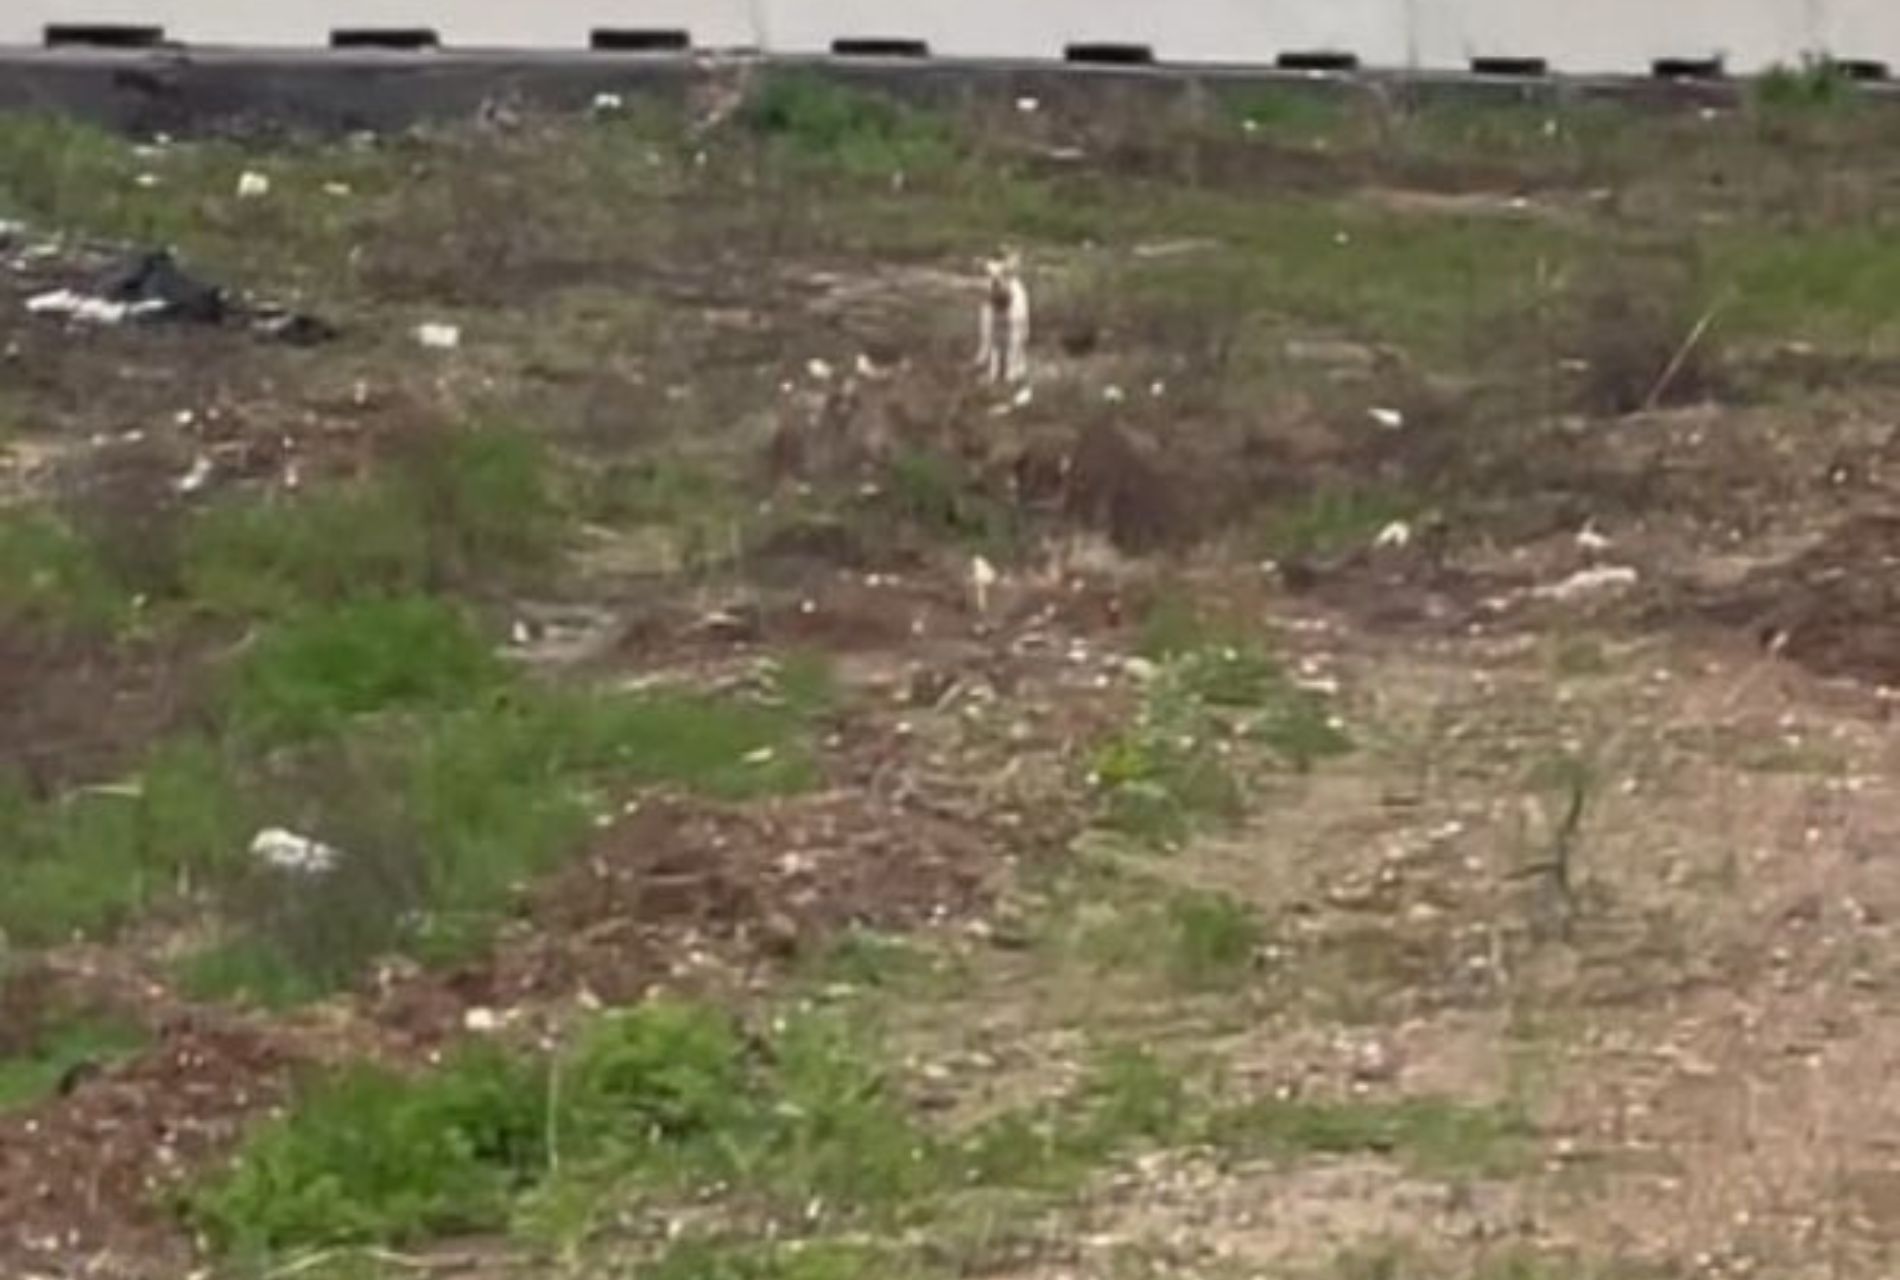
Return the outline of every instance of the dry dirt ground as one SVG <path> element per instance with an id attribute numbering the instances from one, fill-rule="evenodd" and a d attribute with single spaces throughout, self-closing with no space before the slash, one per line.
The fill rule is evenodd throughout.
<path id="1" fill-rule="evenodd" d="M 837 937 L 895 935 L 924 971 L 831 985 L 877 1020 L 903 1086 L 933 1115 L 971 1115 L 1065 1089 L 1101 1044 L 1136 1045 L 1233 1096 L 1347 1110 L 1451 1102 L 1517 1116 L 1528 1149 L 1504 1166 L 1389 1150 L 1132 1150 L 958 1268 L 985 1276 L 1888 1277 L 1900 1263 L 1899 796 L 1888 724 L 1900 672 L 1900 402 L 1891 319 L 1863 294 L 1897 157 L 1855 119 L 1636 119 L 1542 159 L 1516 115 L 1360 125 L 1299 100 L 1180 135 L 1045 118 L 986 119 L 967 174 L 901 129 L 777 141 L 603 122 L 532 122 L 354 146 L 156 148 L 2 121 L 23 172 L 0 285 L 0 491 L 9 512 L 57 511 L 136 592 L 182 597 L 175 545 L 218 504 L 288 503 L 397 465 L 412 437 L 500 420 L 549 439 L 567 479 L 559 567 L 527 581 L 477 572 L 439 583 L 533 679 L 600 690 L 675 684 L 744 699 L 793 655 L 824 655 L 829 687 L 808 728 L 816 776 L 792 794 L 711 799 L 688 786 L 631 786 L 604 798 L 574 856 L 517 887 L 494 934 L 446 964 L 383 956 L 327 998 L 282 1010 L 194 994 L 177 975 L 217 907 L 156 891 L 110 930 L 0 952 L 0 1056 L 28 1057 L 80 1014 L 134 1025 L 139 1047 L 71 1062 L 52 1088 L 0 1111 L 0 1272 L 16 1277 L 219 1274 L 175 1215 L 172 1190 L 217 1163 L 316 1066 L 363 1058 L 419 1067 L 491 1023 L 527 1042 L 593 1010 L 676 989 L 747 1007 L 809 982 Z M 0 585 L 0 760 L 33 806 L 125 779 L 156 744 L 214 721 L 223 674 L 267 624 L 187 607 L 149 627 L 61 630 Z M 1111 824 L 1099 751 L 1153 698 L 1155 620 L 1183 610 L 1265 648 L 1353 744 L 1299 769 L 1220 743 L 1235 796 L 1158 847 Z M 188 323 L 88 328 L 26 313 L 29 296 L 85 281 L 144 235 L 176 238 L 191 264 L 324 315 L 341 335 L 309 349 Z M 1026 245 L 1040 302 L 1034 398 L 978 387 L 967 367 L 974 256 L 1004 238 Z M 1181 982 L 1152 905 L 1184 891 L 1213 896 L 1253 921 L 1238 981 Z M 365 1274 L 554 1274 L 530 1248 L 486 1239 L 357 1258 Z M 595 500 L 589 480 L 632 467 L 636 509 Z M 560 1264 L 578 1274 L 633 1274 L 609 1245 Z M 252 205 L 229 195 L 239 167 L 270 170 L 274 192 Z M 460 324 L 456 350 L 425 350 L 414 325 Z M 1826 145 L 1842 172 L 1819 176 L 1800 148 Z M 980 601 L 969 576 L 979 554 L 1000 572 Z"/>

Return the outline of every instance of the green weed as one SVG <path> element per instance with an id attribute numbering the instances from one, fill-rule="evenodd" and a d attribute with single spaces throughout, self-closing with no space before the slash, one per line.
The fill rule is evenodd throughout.
<path id="1" fill-rule="evenodd" d="M 430 551 L 426 532 L 416 512 L 393 485 L 350 485 L 281 502 L 224 504 L 206 510 L 186 536 L 182 574 L 186 596 L 193 605 L 222 615 L 267 615 L 363 597 L 410 594 L 426 589 L 430 576 Z"/>
<path id="2" fill-rule="evenodd" d="M 1395 1101 L 1341 1101 L 1259 1100 L 1222 1110 L 1209 1125 L 1208 1134 L 1220 1144 L 1243 1154 L 1293 1158 L 1313 1154 L 1385 1153 L 1419 1172 L 1436 1176 L 1469 1175 L 1504 1176 L 1516 1170 L 1528 1156 L 1532 1130 L 1520 1116 L 1499 1108 L 1470 1106 L 1438 1099 L 1418 1098 Z"/>
<path id="3" fill-rule="evenodd" d="M 0 863 L 8 886 L 0 898 L 0 932 L 17 945 L 39 945 L 79 934 L 94 936 L 105 933 L 138 910 L 214 879 L 239 856 L 251 832 L 247 802 L 230 761 L 217 746 L 187 739 L 158 748 L 136 777 L 116 786 L 78 791 L 53 800 L 35 801 L 0 777 Z"/>
<path id="4" fill-rule="evenodd" d="M 144 1043 L 144 1034 L 136 1027 L 122 1021 L 96 1016 L 81 1016 L 61 1020 L 40 1030 L 26 1050 L 0 1055 L 0 1112 L 32 1103 L 54 1092 L 71 1071 L 88 1064 L 99 1065 L 132 1053 Z"/>
<path id="5" fill-rule="evenodd" d="M 504 581 L 549 566 L 562 536 L 562 507 L 549 458 L 532 436 L 500 428 L 432 431 L 406 446 L 394 466 L 376 481 L 344 486 L 290 500 L 218 506 L 204 514 L 185 538 L 181 576 L 189 604 L 225 615 L 281 614 L 319 604 L 374 597 L 401 596 L 474 581 Z"/>
<path id="6" fill-rule="evenodd" d="M 1283 560 L 1335 556 L 1353 547 L 1367 544 L 1388 523 L 1415 515 L 1416 503 L 1388 491 L 1359 487 L 1318 489 L 1297 503 L 1275 509 L 1268 518 L 1261 547 L 1272 558 Z"/>
<path id="7" fill-rule="evenodd" d="M 1207 891 L 1181 891 L 1168 901 L 1166 910 L 1168 930 L 1167 966 L 1176 982 L 1191 989 L 1228 988 L 1247 979 L 1264 936 L 1259 920 L 1245 904 L 1225 894 Z"/>
<path id="8" fill-rule="evenodd" d="M 437 710 L 472 705 L 499 689 L 507 675 L 504 665 L 454 606 L 433 598 L 401 597 L 356 601 L 295 615 L 266 630 L 238 666 L 228 701 L 229 721 L 242 733 L 260 742 L 293 740 L 338 732 L 357 716 L 389 710 Z"/>
<path id="9" fill-rule="evenodd" d="M 95 547 L 63 523 L 47 515 L 18 511 L 0 511 L 0 624 L 15 623 L 109 635 L 130 620 L 133 610 L 131 597 L 106 566 Z"/>
<path id="10" fill-rule="evenodd" d="M 943 121 L 887 96 L 840 85 L 815 76 L 793 72 L 771 74 L 744 107 L 741 119 L 756 135 L 785 146 L 802 159 L 823 161 L 855 176 L 884 176 L 894 173 L 916 174 L 946 167 L 957 157 L 954 135 Z"/>
<path id="11" fill-rule="evenodd" d="M 491 1230 L 505 1225 L 513 1197 L 544 1172 L 548 1156 L 546 1065 L 490 1048 L 474 1048 L 423 1078 L 404 1078 L 373 1067 L 352 1068 L 318 1083 L 282 1118 L 254 1134 L 229 1171 L 193 1190 L 185 1207 L 190 1221 L 222 1250 L 254 1257 L 283 1247 L 413 1241 L 432 1235 Z"/>

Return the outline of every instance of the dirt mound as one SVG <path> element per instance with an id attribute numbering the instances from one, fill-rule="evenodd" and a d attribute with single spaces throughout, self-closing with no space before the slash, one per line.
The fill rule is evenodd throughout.
<path id="1" fill-rule="evenodd" d="M 1745 631 L 1764 646 L 1775 649 L 1819 675 L 1851 677 L 1887 686 L 1900 685 L 1900 557 L 1900 513 L 1858 516 L 1843 523 L 1812 548 L 1788 561 L 1754 570 L 1735 586 L 1693 606 L 1702 619 Z"/>
<path id="2" fill-rule="evenodd" d="M 1187 531 L 1189 504 L 1181 488 L 1134 436 L 1110 424 L 1097 423 L 1085 428 L 1076 442 L 1069 462 L 1065 503 L 1066 515 L 1081 524 L 1104 533 L 1123 551 L 1139 553 L 1165 545 Z"/>
<path id="3" fill-rule="evenodd" d="M 0 1116 L 0 1270 L 9 1275 L 43 1274 L 156 1279 L 186 1274 L 189 1254 L 164 1210 L 164 1190 L 185 1170 L 228 1146 L 247 1117 L 283 1094 L 293 1062 L 269 1036 L 234 1021 L 184 1019 L 160 1030 L 158 1045 L 121 1066 L 105 1069 L 63 1096 L 17 1113 Z"/>

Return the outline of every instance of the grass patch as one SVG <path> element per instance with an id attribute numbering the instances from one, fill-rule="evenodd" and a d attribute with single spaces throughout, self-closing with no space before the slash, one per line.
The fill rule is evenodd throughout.
<path id="1" fill-rule="evenodd" d="M 97 1065 L 129 1055 L 145 1042 L 141 1030 L 125 1022 L 97 1016 L 83 1016 L 61 1020 L 52 1027 L 42 1029 L 26 1049 L 0 1056 L 0 1112 L 30 1104 L 56 1092 L 69 1073 L 88 1065 Z"/>
<path id="2" fill-rule="evenodd" d="M 948 541 L 1000 556 L 1015 544 L 1020 534 L 1015 510 L 984 492 L 961 461 L 946 454 L 921 448 L 900 451 L 889 463 L 885 479 L 887 502 L 898 518 L 930 539 Z"/>
<path id="3" fill-rule="evenodd" d="M 62 522 L 46 514 L 24 511 L 0 511 L 0 623 L 20 623 L 59 630 L 111 634 L 130 620 L 133 610 L 132 598 L 108 568 L 93 545 Z"/>
<path id="4" fill-rule="evenodd" d="M 1272 511 L 1263 532 L 1262 550 L 1277 560 L 1333 556 L 1369 542 L 1389 523 L 1415 515 L 1416 504 L 1395 493 L 1369 488 L 1321 488 L 1298 502 Z"/>
<path id="5" fill-rule="evenodd" d="M 853 176 L 872 177 L 900 173 L 911 175 L 948 167 L 958 155 L 954 133 L 944 120 L 885 95 L 838 84 L 817 75 L 797 72 L 769 72 L 758 91 L 747 102 L 740 117 L 751 132 L 802 160 L 823 162 Z"/>
<path id="6" fill-rule="evenodd" d="M 1204 634 L 1202 621 L 1151 611 L 1139 643 L 1148 651 L 1167 655 L 1134 722 L 1099 746 L 1091 760 L 1091 780 L 1102 802 L 1102 821 L 1108 828 L 1158 847 L 1177 846 L 1207 821 L 1237 818 L 1245 803 L 1234 765 L 1235 754 L 1245 745 L 1263 749 L 1283 765 L 1301 773 L 1352 748 L 1351 740 L 1338 728 L 1319 697 L 1293 684 L 1277 661 L 1256 643 L 1210 646 L 1193 645 Z"/>
<path id="7" fill-rule="evenodd" d="M 295 1003 L 346 984 L 377 954 L 400 950 L 428 962 L 451 963 L 483 945 L 522 884 L 560 864 L 584 841 L 601 800 L 631 787 L 669 785 L 730 799 L 802 789 L 815 778 L 792 711 L 668 691 L 619 696 L 498 686 L 491 696 L 468 707 L 429 711 L 359 736 L 341 760 L 293 777 L 281 790 L 281 821 L 343 852 L 338 868 L 320 878 L 249 868 L 223 881 L 229 936 L 184 962 L 181 979 L 201 996 L 239 996 L 265 1004 Z"/>
<path id="8" fill-rule="evenodd" d="M 1226 894 L 1207 891 L 1181 891 L 1168 901 L 1165 913 L 1168 931 L 1167 966 L 1177 983 L 1192 989 L 1215 989 L 1234 986 L 1250 975 L 1265 932 L 1249 906 Z"/>
<path id="9" fill-rule="evenodd" d="M 0 871 L 7 889 L 0 897 L 0 930 L 11 943 L 28 946 L 56 942 L 75 934 L 98 936 L 146 906 L 216 878 L 240 853 L 251 832 L 247 801 L 226 755 L 213 744 L 186 739 L 157 749 L 137 776 L 113 787 L 83 790 L 48 801 L 36 801 L 0 776 Z"/>
<path id="10" fill-rule="evenodd" d="M 513 1197 L 545 1171 L 547 1156 L 546 1078 L 544 1066 L 488 1047 L 466 1051 L 424 1079 L 409 1079 L 364 1066 L 330 1077 L 305 1094 L 284 1119 L 255 1134 L 229 1172 L 197 1190 L 189 1201 L 189 1216 L 221 1249 L 256 1256 L 282 1246 L 414 1241 L 429 1236 L 494 1229 L 505 1225 Z"/>
<path id="11" fill-rule="evenodd" d="M 1260 1100 L 1221 1110 L 1209 1126 L 1209 1135 L 1226 1148 L 1245 1155 L 1287 1158 L 1368 1153 L 1388 1155 L 1421 1174 L 1436 1176 L 1480 1175 L 1505 1177 L 1519 1169 L 1530 1154 L 1531 1128 L 1522 1117 L 1501 1108 L 1472 1106 L 1440 1099 L 1419 1098 L 1394 1101 L 1329 1101 Z"/>
<path id="12" fill-rule="evenodd" d="M 223 615 L 272 615 L 356 599 L 409 595 L 474 581 L 510 581 L 550 567 L 562 537 L 562 511 L 551 461 L 534 438 L 501 427 L 431 432 L 408 445 L 393 466 L 373 482 L 348 485 L 290 500 L 219 506 L 204 514 L 186 536 L 181 577 L 190 605 Z"/>
<path id="13" fill-rule="evenodd" d="M 507 670 L 457 608 L 442 600 L 418 597 L 355 601 L 293 617 L 266 631 L 239 666 L 227 706 L 231 722 L 242 734 L 260 741 L 291 740 L 338 732 L 354 717 L 390 709 L 428 710 L 470 705 L 501 687 Z"/>

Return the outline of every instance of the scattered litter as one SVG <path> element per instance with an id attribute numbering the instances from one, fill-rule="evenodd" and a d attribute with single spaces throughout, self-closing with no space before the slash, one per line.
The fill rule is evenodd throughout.
<path id="1" fill-rule="evenodd" d="M 1261 126 L 1257 120 L 1252 118 L 1248 118 L 1243 121 L 1242 126 L 1244 133 L 1251 134 L 1257 133 Z"/>
<path id="2" fill-rule="evenodd" d="M 990 589 L 997 583 L 999 576 L 995 568 L 981 555 L 971 557 L 970 577 L 976 612 L 981 615 L 987 614 L 988 610 Z"/>
<path id="3" fill-rule="evenodd" d="M 150 189 L 159 185 L 159 179 L 157 175 L 149 172 L 142 172 L 135 177 L 135 184 L 141 188 Z"/>
<path id="4" fill-rule="evenodd" d="M 621 111 L 624 107 L 624 100 L 620 94 L 616 93 L 603 91 L 595 94 L 591 103 L 591 110 L 596 113 L 608 113 Z"/>
<path id="5" fill-rule="evenodd" d="M 260 336 L 299 345 L 312 345 L 335 336 L 335 329 L 322 320 L 274 304 L 240 305 L 229 298 L 221 287 L 201 280 L 183 270 L 169 251 L 160 249 L 132 253 L 87 292 L 65 287 L 29 297 L 25 307 L 30 314 L 62 317 L 76 323 L 118 325 L 129 321 L 162 320 L 217 325 L 242 316 Z"/>
<path id="6" fill-rule="evenodd" d="M 808 374 L 813 380 L 823 382 L 830 381 L 834 374 L 834 369 L 829 363 L 821 358 L 813 357 L 807 361 L 806 368 Z"/>
<path id="7" fill-rule="evenodd" d="M 321 189 L 325 194 L 334 198 L 346 198 L 352 194 L 352 189 L 348 184 L 337 181 L 330 181 L 324 183 Z"/>
<path id="8" fill-rule="evenodd" d="M 1120 386 L 1113 384 L 1109 384 L 1102 389 L 1102 397 L 1105 403 L 1118 404 L 1124 402 L 1125 394 Z"/>
<path id="9" fill-rule="evenodd" d="M 117 325 L 137 316 L 156 313 L 163 304 L 144 304 L 139 306 L 83 294 L 67 289 L 60 289 L 28 297 L 25 305 L 29 314 L 63 316 L 76 322 L 106 325 Z"/>
<path id="10" fill-rule="evenodd" d="M 236 187 L 236 195 L 242 199 L 254 199 L 263 197 L 269 194 L 272 183 L 267 175 L 254 171 L 246 171 L 239 175 Z"/>
<path id="11" fill-rule="evenodd" d="M 1585 552 L 1598 553 L 1608 550 L 1612 545 L 1612 540 L 1595 529 L 1593 521 L 1584 525 L 1575 536 L 1576 545 Z"/>
<path id="12" fill-rule="evenodd" d="M 1021 96 L 1016 99 L 1015 106 L 1017 111 L 1024 114 L 1032 114 L 1038 111 L 1041 105 L 1039 99 L 1032 96 Z"/>
<path id="13" fill-rule="evenodd" d="M 1403 427 L 1405 421 L 1403 413 L 1396 408 L 1384 407 L 1373 407 L 1368 410 L 1368 416 L 1378 425 L 1389 430 L 1396 430 Z"/>
<path id="14" fill-rule="evenodd" d="M 1018 389 L 1012 398 L 1013 406 L 1019 408 L 1026 407 L 1032 403 L 1034 398 L 1034 392 L 1032 387 L 1027 384 Z"/>
<path id="15" fill-rule="evenodd" d="M 1149 391 L 1151 398 L 1160 399 L 1164 397 L 1167 389 L 1165 381 L 1157 379 L 1150 384 Z"/>
<path id="16" fill-rule="evenodd" d="M 1189 237 L 1136 244 L 1131 251 L 1136 259 L 1150 260 L 1161 259 L 1214 250 L 1220 247 L 1220 242 L 1210 238 L 1200 237 Z"/>
<path id="17" fill-rule="evenodd" d="M 276 869 L 299 874 L 318 875 L 333 871 L 342 857 L 337 850 L 316 840 L 279 828 L 267 828 L 257 833 L 250 846 L 251 856 Z"/>
<path id="18" fill-rule="evenodd" d="M 415 327 L 415 336 L 420 345 L 426 348 L 438 350 L 452 350 L 459 347 L 461 339 L 461 332 L 458 325 L 436 322 L 425 322 Z"/>
<path id="19" fill-rule="evenodd" d="M 1403 548 L 1409 545 L 1413 534 L 1408 523 L 1404 521 L 1393 521 L 1380 530 L 1373 542 L 1374 548 Z"/>
<path id="20" fill-rule="evenodd" d="M 463 1016 L 463 1027 L 466 1032 L 481 1034 L 493 1033 L 502 1027 L 502 1019 L 493 1009 L 481 1006 L 476 1006 L 466 1009 Z"/>
<path id="21" fill-rule="evenodd" d="M 1579 571 L 1560 582 L 1536 588 L 1533 594 L 1541 598 L 1559 601 L 1569 601 L 1593 593 L 1624 589 L 1634 586 L 1638 580 L 1638 573 L 1634 568 L 1626 566 L 1599 566 Z"/>
<path id="22" fill-rule="evenodd" d="M 767 745 L 753 750 L 745 754 L 742 758 L 745 764 L 757 766 L 761 766 L 771 763 L 776 757 L 775 749 Z"/>
<path id="23" fill-rule="evenodd" d="M 185 495 L 190 495 L 203 489 L 210 479 L 214 469 L 212 461 L 207 455 L 199 455 L 194 461 L 190 469 L 173 483 L 173 487 L 176 492 Z"/>

